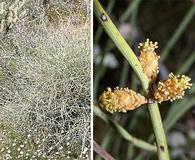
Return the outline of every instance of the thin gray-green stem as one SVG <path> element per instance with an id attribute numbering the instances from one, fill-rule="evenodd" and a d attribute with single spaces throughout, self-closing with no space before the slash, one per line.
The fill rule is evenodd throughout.
<path id="1" fill-rule="evenodd" d="M 94 106 L 93 110 L 94 110 L 95 115 L 102 119 L 103 120 L 107 123 L 111 125 L 115 131 L 116 131 L 125 139 L 135 146 L 136 146 L 145 150 L 149 151 L 156 152 L 156 146 L 150 144 L 146 142 L 135 137 L 134 137 L 130 134 L 121 126 L 116 122 L 112 120 L 112 119 L 108 117 L 102 112 L 101 111 L 98 107 Z"/>
<path id="2" fill-rule="evenodd" d="M 97 29 L 96 33 L 95 34 L 94 43 L 97 43 L 99 40 L 101 36 L 103 31 L 102 27 L 99 26 Z M 107 13 L 109 14 L 112 10 L 116 1 L 117 0 L 111 0 L 113 1 L 109 1 L 109 3 L 106 9 Z"/>
<path id="3" fill-rule="evenodd" d="M 99 2 L 100 1 L 95 0 L 94 3 L 94 10 L 95 14 L 99 21 L 102 25 L 104 29 L 117 47 L 121 52 L 123 55 L 127 60 L 134 70 L 140 79 L 144 90 L 148 90 L 148 80 L 146 75 L 142 73 L 142 68 L 139 61 L 134 53 L 127 43 L 116 28 L 114 24 L 111 21 L 109 17 L 105 11 L 104 11 Z"/>
<path id="4" fill-rule="evenodd" d="M 93 142 L 93 147 L 95 152 L 99 154 L 97 155 L 99 155 L 106 160 L 116 160 L 107 152 L 98 144 L 94 141 Z"/>
<path id="5" fill-rule="evenodd" d="M 131 4 L 130 4 L 126 10 L 122 15 L 120 18 L 120 22 L 124 22 L 124 21 L 128 20 L 131 14 L 134 15 L 132 13 L 136 10 L 139 5 L 141 1 L 142 0 L 133 0 Z"/>
<path id="6" fill-rule="evenodd" d="M 107 14 L 102 7 L 98 0 L 94 0 L 94 11 L 97 18 L 103 27 L 105 31 L 109 36 L 120 51 L 127 60 L 134 70 L 139 78 L 141 82 L 143 88 L 146 94 L 148 92 L 148 88 L 149 84 L 148 85 L 148 80 L 145 74 L 143 73 L 141 65 L 135 54 L 121 35 Z M 156 140 L 159 160 L 169 160 L 169 156 L 167 144 L 165 135 L 159 110 L 158 105 L 156 104 L 150 104 L 149 106 L 149 110 L 152 122 L 154 132 Z"/>
<path id="7" fill-rule="evenodd" d="M 162 51 L 160 61 L 163 62 L 166 58 L 172 48 L 182 34 L 187 26 L 191 21 L 194 16 L 195 12 L 195 5 L 192 5 L 192 6 L 186 14 L 182 21 L 178 27 L 169 40 L 166 44 L 165 48 Z"/>

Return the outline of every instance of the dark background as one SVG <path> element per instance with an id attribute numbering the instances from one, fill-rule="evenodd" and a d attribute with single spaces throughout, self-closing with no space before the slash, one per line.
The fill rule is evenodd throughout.
<path id="1" fill-rule="evenodd" d="M 192 0 L 119 0 L 114 1 L 100 1 L 104 8 L 108 8 L 111 3 L 114 3 L 112 9 L 108 10 L 108 14 L 116 25 L 124 35 L 128 43 L 138 56 L 139 52 L 137 47 L 140 42 L 144 41 L 148 38 L 153 41 L 157 41 L 159 47 L 156 52 L 161 56 L 160 69 L 158 77 L 161 80 L 167 78 L 169 73 L 172 72 L 176 74 L 184 74 L 192 78 L 193 83 L 195 80 L 195 72 L 193 69 L 195 65 L 195 16 L 193 11 L 195 3 Z M 131 67 L 130 67 L 117 48 L 113 44 L 107 35 L 102 29 L 94 15 L 94 101 L 94 105 L 98 105 L 98 96 L 108 87 L 112 88 L 117 86 L 124 87 L 128 87 L 142 93 L 141 87 L 140 83 Z M 176 160 L 188 160 L 195 159 L 195 105 L 194 98 L 195 92 L 194 87 L 186 93 L 183 99 L 172 103 L 170 102 L 163 102 L 159 106 L 164 124 L 165 126 L 176 117 L 176 119 L 166 132 L 171 159 Z M 125 160 L 134 159 L 138 158 L 138 160 L 153 159 L 157 159 L 155 155 L 136 147 L 132 145 L 120 136 L 113 128 L 94 114 L 94 140 L 104 148 L 116 159 Z M 119 113 L 109 114 L 101 109 L 104 113 L 125 128 L 131 135 L 154 144 L 154 141 L 149 141 L 148 139 L 153 132 L 150 118 L 146 105 L 133 111 L 130 111 L 126 113 Z M 114 62 L 110 59 L 110 55 L 115 58 L 118 63 L 114 68 L 105 62 L 106 58 L 110 63 Z M 136 4 L 137 3 L 131 13 L 124 19 L 124 14 L 132 4 Z M 177 30 L 183 21 L 188 21 L 182 30 Z M 94 153 L 94 158 L 97 160 L 100 158 Z M 170 48 L 168 51 L 167 48 L 170 44 Z M 166 51 L 167 56 L 163 56 Z M 173 42 L 171 45 L 171 38 Z"/>

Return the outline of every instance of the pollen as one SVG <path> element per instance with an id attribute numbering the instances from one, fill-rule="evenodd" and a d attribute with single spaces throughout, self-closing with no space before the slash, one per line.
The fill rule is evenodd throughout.
<path id="1" fill-rule="evenodd" d="M 149 39 L 148 39 L 144 42 L 140 43 L 138 47 L 140 50 L 140 54 L 139 58 L 141 65 L 143 69 L 143 71 L 147 76 L 150 83 L 152 83 L 156 81 L 158 72 L 159 71 L 158 60 L 160 58 L 155 51 L 158 47 L 158 43 L 156 42 L 149 41 Z"/>
<path id="2" fill-rule="evenodd" d="M 133 110 L 139 107 L 143 104 L 147 103 L 147 99 L 143 96 L 136 92 L 127 88 L 122 88 L 116 87 L 112 92 L 112 89 L 108 87 L 106 92 L 105 90 L 102 95 L 99 97 L 100 105 L 100 106 L 111 113 L 116 112 L 126 112 L 129 110 Z"/>
<path id="3" fill-rule="evenodd" d="M 162 103 L 160 102 L 169 100 L 172 101 L 177 99 L 181 99 L 184 96 L 185 92 L 186 89 L 190 89 L 192 87 L 192 83 L 190 83 L 190 79 L 191 80 L 188 76 L 182 75 L 177 75 L 177 76 L 170 72 L 169 77 L 167 80 L 159 82 L 157 87 L 154 93 L 154 98 L 157 102 Z"/>

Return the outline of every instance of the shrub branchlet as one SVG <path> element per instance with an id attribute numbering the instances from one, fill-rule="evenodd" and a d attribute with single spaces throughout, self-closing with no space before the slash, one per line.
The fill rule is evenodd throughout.
<path id="1" fill-rule="evenodd" d="M 187 76 L 183 75 L 177 75 L 177 76 L 172 73 L 170 73 L 168 79 L 163 81 L 159 81 L 157 87 L 152 88 L 155 91 L 150 91 L 147 97 L 145 97 L 134 91 L 129 89 L 123 89 L 121 88 L 120 90 L 117 88 L 112 91 L 110 88 L 99 97 L 101 107 L 112 113 L 117 111 L 120 112 L 126 112 L 127 110 L 131 110 L 135 109 L 139 107 L 143 104 L 145 104 L 149 102 L 155 102 L 160 103 L 168 100 L 172 101 L 177 99 L 181 99 L 184 95 L 186 89 L 190 89 L 192 87 L 192 83 L 189 83 L 191 79 Z M 155 51 L 156 48 L 158 48 L 157 44 L 159 43 L 156 42 L 152 43 L 154 42 L 148 40 L 147 38 L 146 42 L 140 43 L 138 47 L 140 50 L 140 54 L 139 58 L 143 71 L 146 75 L 148 78 L 150 85 L 154 84 L 156 81 L 159 68 L 158 65 L 158 59 L 160 58 Z"/>

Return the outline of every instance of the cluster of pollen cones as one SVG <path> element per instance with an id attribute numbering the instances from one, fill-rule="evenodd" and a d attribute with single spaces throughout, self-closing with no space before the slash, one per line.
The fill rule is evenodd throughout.
<path id="1" fill-rule="evenodd" d="M 190 89 L 192 87 L 192 83 L 189 83 L 191 79 L 187 76 L 183 75 L 175 75 L 172 73 L 170 73 L 168 79 L 163 81 L 159 81 L 157 85 L 152 93 L 150 93 L 150 99 L 149 99 L 134 91 L 130 89 L 126 88 L 120 88 L 116 87 L 113 91 L 112 89 L 108 87 L 107 90 L 102 93 L 99 98 L 100 104 L 101 107 L 112 113 L 115 112 L 126 112 L 129 110 L 133 110 L 139 107 L 144 104 L 148 103 L 151 98 L 153 102 L 154 101 L 158 103 L 169 100 L 171 101 L 182 98 L 184 96 L 185 92 L 186 89 Z M 158 61 L 160 57 L 155 51 L 158 47 L 156 42 L 149 41 L 147 38 L 146 42 L 140 43 L 138 47 L 140 50 L 139 60 L 142 67 L 143 71 L 146 75 L 148 78 L 150 86 L 151 85 L 155 82 L 156 82 L 159 69 Z"/>

